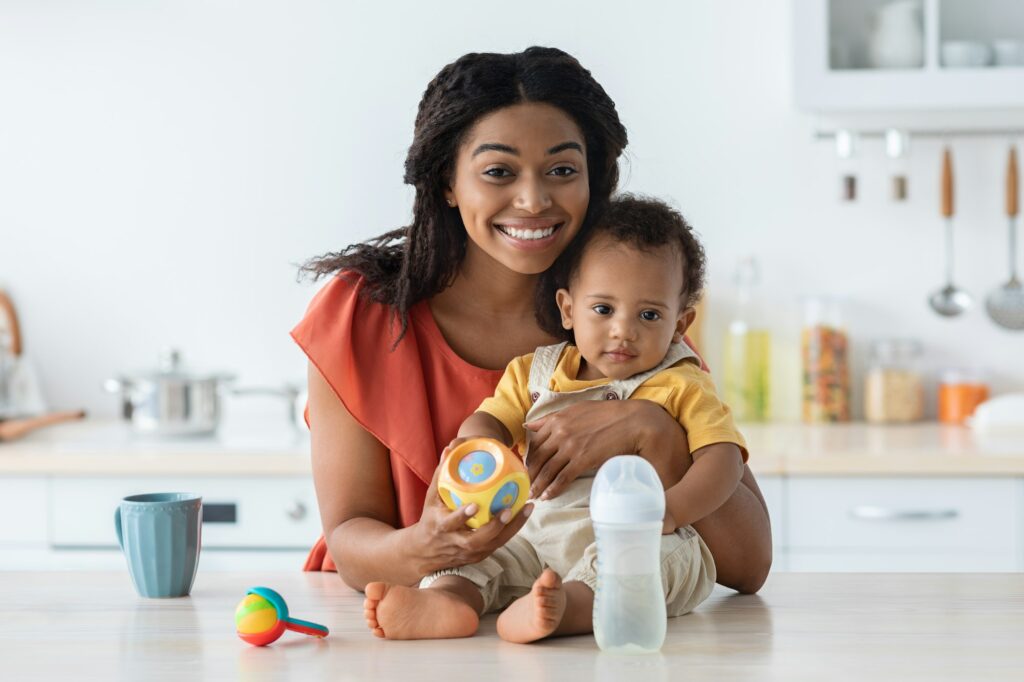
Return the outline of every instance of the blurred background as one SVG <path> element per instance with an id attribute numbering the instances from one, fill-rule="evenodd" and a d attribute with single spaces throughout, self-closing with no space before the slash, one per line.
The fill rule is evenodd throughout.
<path id="1" fill-rule="evenodd" d="M 0 314 L 0 376 L 5 376 L 8 416 L 83 409 L 100 421 L 126 416 L 131 399 L 113 379 L 169 370 L 172 347 L 190 377 L 234 376 L 237 387 L 263 387 L 280 395 L 230 401 L 227 412 L 269 415 L 284 427 L 302 401 L 306 361 L 288 335 L 319 285 L 296 280 L 301 262 L 408 223 L 414 194 L 401 180 L 417 102 L 439 68 L 470 51 L 516 52 L 532 45 L 554 45 L 575 55 L 613 97 L 631 140 L 622 164 L 622 189 L 662 197 L 678 207 L 699 232 L 709 256 L 709 280 L 694 336 L 718 383 L 763 454 L 828 453 L 829 436 L 763 431 L 775 425 L 826 422 L 918 424 L 923 431 L 855 431 L 843 453 L 977 453 L 966 431 L 937 429 L 962 422 L 983 399 L 1024 393 L 1020 288 L 1006 287 L 1011 275 L 1009 156 L 1024 132 L 1024 3 L 1008 0 L 716 0 L 603 2 L 521 0 L 492 7 L 465 0 L 430 2 L 226 1 L 0 0 L 0 282 L 19 321 L 20 348 L 14 353 L 11 321 Z M 1024 564 L 1019 531 L 1000 536 L 1000 566 Z M 770 457 L 762 475 L 780 474 L 772 504 L 798 504 Z M 1008 515 L 1024 525 L 1024 488 L 1006 488 Z M 998 324 L 985 299 L 1002 288 L 1012 308 Z M 1024 475 L 1004 463 L 939 473 Z M 312 531 L 316 533 L 315 501 L 306 500 Z M 841 473 L 880 473 L 855 463 Z"/>

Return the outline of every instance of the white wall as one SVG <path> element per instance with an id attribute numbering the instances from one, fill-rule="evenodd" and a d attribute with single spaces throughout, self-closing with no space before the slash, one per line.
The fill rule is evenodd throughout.
<path id="1" fill-rule="evenodd" d="M 466 51 L 516 51 L 533 44 L 557 45 L 576 55 L 614 97 L 631 139 L 625 188 L 673 198 L 703 236 L 710 259 L 709 357 L 717 360 L 733 265 L 741 254 L 759 255 L 778 335 L 792 340 L 795 296 L 806 291 L 844 294 L 858 356 L 872 337 L 897 334 L 923 339 L 932 365 L 981 363 L 995 371 L 995 389 L 1024 389 L 1023 336 L 1001 331 L 988 321 L 980 305 L 956 321 L 937 318 L 925 305 L 926 294 L 941 284 L 941 224 L 938 214 L 939 143 L 915 143 L 910 170 L 910 202 L 889 203 L 885 167 L 877 146 L 860 163 L 861 201 L 843 205 L 837 200 L 839 165 L 828 145 L 810 140 L 815 126 L 829 123 L 796 111 L 792 101 L 790 4 L 754 0 L 609 3 L 524 0 L 496 5 L 464 0 L 444 2 L 129 2 L 0 2 L 0 277 L 20 304 L 27 351 L 38 366 L 51 404 L 113 414 L 115 399 L 100 392 L 101 380 L 120 371 L 150 367 L 162 345 L 177 344 L 201 368 L 234 370 L 246 384 L 304 379 L 304 359 L 287 335 L 315 289 L 295 283 L 295 263 L 408 222 L 412 194 L 400 181 L 418 96 L 438 69 Z M 1005 140 L 973 140 L 955 146 L 958 181 L 958 280 L 978 297 L 1005 278 L 1005 222 L 1000 213 Z"/>

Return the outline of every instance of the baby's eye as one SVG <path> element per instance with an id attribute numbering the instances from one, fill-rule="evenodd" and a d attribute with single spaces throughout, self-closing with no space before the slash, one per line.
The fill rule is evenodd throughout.
<path id="1" fill-rule="evenodd" d="M 550 173 L 559 177 L 568 177 L 577 173 L 576 169 L 575 169 L 570 166 L 561 166 L 553 169 Z"/>
<path id="2" fill-rule="evenodd" d="M 496 167 L 484 170 L 484 175 L 496 178 L 504 178 L 509 177 L 513 174 L 505 168 Z"/>
<path id="3" fill-rule="evenodd" d="M 598 304 L 594 306 L 591 309 L 599 315 L 609 315 L 612 311 L 611 307 L 605 304 Z"/>
<path id="4" fill-rule="evenodd" d="M 644 310 L 640 315 L 643 320 L 648 321 L 655 321 L 661 318 L 660 314 L 656 311 L 652 310 Z"/>

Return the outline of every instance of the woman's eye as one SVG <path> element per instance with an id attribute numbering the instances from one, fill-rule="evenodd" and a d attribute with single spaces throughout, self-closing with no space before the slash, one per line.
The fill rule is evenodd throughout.
<path id="1" fill-rule="evenodd" d="M 561 166 L 553 169 L 550 173 L 556 176 L 561 177 L 568 177 L 577 173 L 576 169 L 570 166 Z"/>
<path id="2" fill-rule="evenodd" d="M 599 304 L 592 307 L 592 311 L 593 310 L 599 315 L 607 315 L 611 313 L 611 307 L 607 305 L 603 304 Z"/>
<path id="3" fill-rule="evenodd" d="M 489 168 L 484 171 L 484 175 L 496 178 L 504 178 L 512 176 L 511 172 L 504 168 Z"/>
<path id="4" fill-rule="evenodd" d="M 651 310 L 646 310 L 641 313 L 641 318 L 646 321 L 655 321 L 661 318 L 659 313 L 655 311 Z"/>

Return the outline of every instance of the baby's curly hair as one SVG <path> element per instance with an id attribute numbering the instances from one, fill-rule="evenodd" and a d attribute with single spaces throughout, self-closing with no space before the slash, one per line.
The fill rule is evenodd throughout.
<path id="1" fill-rule="evenodd" d="M 612 198 L 605 213 L 592 229 L 578 236 L 569 247 L 541 277 L 536 290 L 536 318 L 542 329 L 561 339 L 574 341 L 573 331 L 563 329 L 555 295 L 558 289 L 568 288 L 578 269 L 587 246 L 599 235 L 606 235 L 615 241 L 626 244 L 642 251 L 651 251 L 667 245 L 674 246 L 681 257 L 684 308 L 694 305 L 701 299 L 706 275 L 706 257 L 704 249 L 690 225 L 678 211 L 659 199 L 636 194 L 622 194 Z"/>

